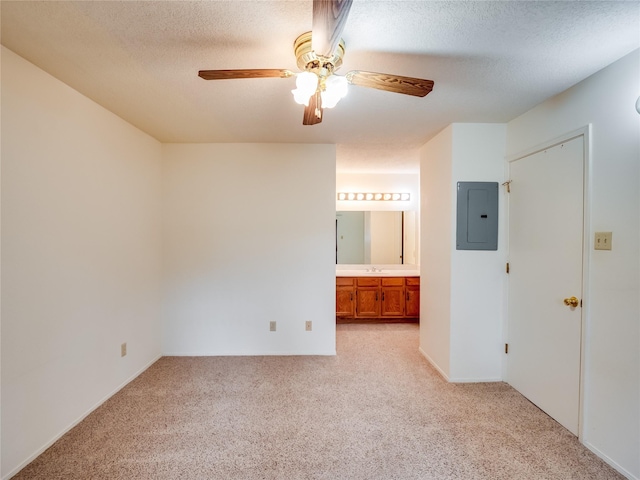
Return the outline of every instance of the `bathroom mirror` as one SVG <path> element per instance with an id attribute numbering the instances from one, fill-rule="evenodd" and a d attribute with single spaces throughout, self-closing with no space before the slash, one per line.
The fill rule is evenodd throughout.
<path id="1" fill-rule="evenodd" d="M 419 245 L 418 211 L 336 211 L 336 264 L 362 264 L 369 265 L 402 264 L 419 265 L 418 255 Z"/>

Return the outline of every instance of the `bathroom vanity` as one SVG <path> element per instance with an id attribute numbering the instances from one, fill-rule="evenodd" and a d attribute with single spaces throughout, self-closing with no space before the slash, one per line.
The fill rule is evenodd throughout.
<path id="1" fill-rule="evenodd" d="M 419 322 L 420 281 L 419 272 L 415 271 L 389 270 L 374 271 L 369 270 L 336 270 L 336 322 L 341 323 L 351 323 L 374 322 L 386 323 L 391 322 Z"/>

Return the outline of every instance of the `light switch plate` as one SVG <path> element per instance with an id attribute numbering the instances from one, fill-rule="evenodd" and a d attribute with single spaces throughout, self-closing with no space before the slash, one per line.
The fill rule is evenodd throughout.
<path id="1" fill-rule="evenodd" d="M 594 249 L 596 250 L 612 250 L 612 232 L 595 232 Z"/>

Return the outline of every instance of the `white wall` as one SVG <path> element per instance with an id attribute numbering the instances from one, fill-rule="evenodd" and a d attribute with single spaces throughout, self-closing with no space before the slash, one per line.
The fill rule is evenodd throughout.
<path id="1" fill-rule="evenodd" d="M 2 259 L 2 400 L 2 478 L 15 472 L 106 398 L 160 356 L 160 309 L 161 261 L 160 235 L 161 147 L 159 143 L 2 46 Z M 120 343 L 128 342 L 128 356 L 120 358 Z"/>
<path id="2" fill-rule="evenodd" d="M 336 192 L 387 193 L 395 192 L 402 193 L 410 193 L 410 200 L 397 202 L 391 201 L 336 201 L 335 210 L 340 211 L 418 211 L 420 204 L 420 174 L 367 174 L 337 173 L 335 177 Z"/>
<path id="3" fill-rule="evenodd" d="M 640 50 L 632 53 L 573 87 L 508 123 L 507 138 L 507 154 L 512 155 L 587 125 L 592 124 L 591 153 L 589 237 L 590 246 L 595 231 L 613 231 L 612 251 L 594 251 L 592 246 L 588 250 L 589 274 L 584 299 L 586 319 L 586 333 L 583 442 L 630 478 L 640 478 L 640 144 L 640 117 L 633 107 L 640 93 Z"/>
<path id="4" fill-rule="evenodd" d="M 404 233 L 403 242 L 404 256 L 403 261 L 407 264 L 419 265 L 420 251 L 420 230 L 419 211 L 410 211 L 404 213 Z"/>
<path id="5" fill-rule="evenodd" d="M 335 354 L 335 145 L 230 144 L 163 145 L 164 207 L 165 312 L 163 334 L 163 352 L 167 355 Z M 269 321 L 277 320 L 277 332 L 269 332 Z M 305 320 L 313 321 L 313 332 L 305 332 Z"/>
<path id="6" fill-rule="evenodd" d="M 445 378 L 449 378 L 450 372 L 451 262 L 451 245 L 452 241 L 451 230 L 452 215 L 455 211 L 451 193 L 452 175 L 452 149 L 453 127 L 449 126 L 420 149 L 421 166 L 420 184 L 421 196 L 420 219 L 421 231 L 420 248 L 421 270 L 420 317 L 420 350 Z"/>
<path id="7" fill-rule="evenodd" d="M 470 251 L 456 250 L 456 226 L 457 182 L 464 181 L 496 182 L 503 183 L 506 130 L 505 124 L 452 124 L 453 132 L 451 200 L 453 207 L 451 219 L 451 361 L 450 380 L 459 382 L 470 381 L 494 381 L 502 379 L 503 332 L 503 295 L 506 278 L 505 268 L 506 256 L 506 224 L 503 187 L 499 187 L 499 238 L 497 251 Z"/>
<path id="8" fill-rule="evenodd" d="M 423 353 L 450 382 L 496 381 L 502 379 L 502 354 L 503 294 L 505 278 L 504 268 L 506 247 L 505 240 L 504 197 L 500 195 L 498 251 L 456 251 L 456 219 L 457 181 L 485 181 L 502 183 L 504 175 L 504 159 L 506 126 L 501 124 L 452 124 L 421 148 L 421 224 L 425 226 L 422 233 L 421 252 L 421 318 L 420 347 Z"/>

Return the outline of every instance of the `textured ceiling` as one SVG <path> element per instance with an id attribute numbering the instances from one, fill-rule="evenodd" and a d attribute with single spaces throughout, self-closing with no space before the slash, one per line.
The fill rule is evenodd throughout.
<path id="1" fill-rule="evenodd" d="M 293 142 L 338 144 L 338 170 L 354 172 L 417 171 L 417 148 L 451 122 L 506 122 L 576 83 L 640 46 L 640 2 L 634 1 L 531 1 L 385 1 L 355 0 L 343 34 L 346 52 L 341 73 L 356 69 L 433 79 L 434 90 L 425 99 L 352 86 L 348 95 L 333 110 L 326 110 L 323 123 L 313 126 L 302 126 L 303 107 L 295 104 L 290 93 L 295 79 L 255 79 L 206 81 L 196 76 L 199 69 L 286 68 L 297 72 L 292 41 L 312 26 L 312 1 L 80 1 L 1 1 L 2 44 L 162 142 Z"/>

